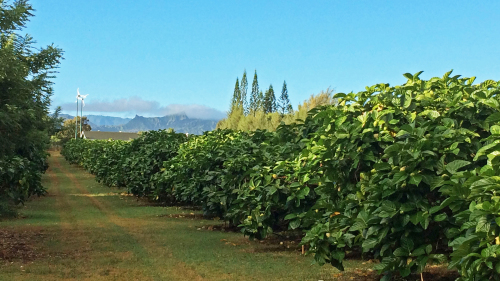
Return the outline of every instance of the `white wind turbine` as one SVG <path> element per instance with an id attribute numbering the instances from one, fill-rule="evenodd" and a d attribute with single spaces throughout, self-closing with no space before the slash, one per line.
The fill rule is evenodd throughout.
<path id="1" fill-rule="evenodd" d="M 79 87 L 77 90 L 77 111 L 78 109 L 78 100 L 81 100 L 80 115 L 80 137 L 82 136 L 82 132 L 83 114 L 83 107 L 85 106 L 84 99 L 89 95 L 81 95 L 79 92 Z M 77 112 L 77 117 L 78 115 L 78 110 Z"/>
<path id="2" fill-rule="evenodd" d="M 80 98 L 79 88 L 77 88 L 77 92 L 76 101 L 77 105 L 76 110 L 77 108 L 75 119 L 75 140 L 77 139 L 78 123 L 78 101 Z"/>

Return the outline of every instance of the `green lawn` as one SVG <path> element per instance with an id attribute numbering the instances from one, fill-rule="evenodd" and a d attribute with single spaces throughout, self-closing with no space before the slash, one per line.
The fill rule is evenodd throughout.
<path id="1" fill-rule="evenodd" d="M 118 189 L 111 189 L 95 182 L 94 177 L 76 166 L 69 165 L 59 154 L 54 153 L 50 159 L 50 168 L 43 179 L 49 193 L 46 197 L 32 199 L 20 212 L 21 218 L 0 221 L 0 241 L 4 241 L 3 252 L 4 259 L 0 259 L 0 280 L 351 280 L 361 278 L 355 271 L 371 266 L 360 261 L 347 261 L 348 272 L 341 275 L 331 266 L 320 267 L 312 264 L 312 258 L 301 255 L 295 244 L 274 244 L 250 241 L 241 234 L 208 230 L 207 226 L 217 224 L 214 220 L 192 219 L 194 211 L 170 207 L 151 206 L 130 196 L 122 195 Z M 168 215 L 186 213 L 185 218 Z"/>

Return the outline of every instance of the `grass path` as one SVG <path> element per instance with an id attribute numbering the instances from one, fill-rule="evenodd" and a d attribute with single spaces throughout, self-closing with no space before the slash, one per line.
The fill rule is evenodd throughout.
<path id="1" fill-rule="evenodd" d="M 21 211 L 22 219 L 0 221 L 0 230 L 17 235 L 13 247 L 21 252 L 32 252 L 28 258 L 21 259 L 13 257 L 9 261 L 0 259 L 0 280 L 341 280 L 336 270 L 328 266 L 322 267 L 311 265 L 312 258 L 302 256 L 296 251 L 280 246 L 250 241 L 240 234 L 206 230 L 214 221 L 189 218 L 190 210 L 149 206 L 129 196 L 121 195 L 120 190 L 108 188 L 96 182 L 93 176 L 75 166 L 70 165 L 56 152 L 50 158 L 50 167 L 43 179 L 49 192 L 47 196 L 31 200 Z M 187 213 L 185 218 L 168 217 L 168 214 Z M 352 267 L 361 266 L 356 262 Z"/>

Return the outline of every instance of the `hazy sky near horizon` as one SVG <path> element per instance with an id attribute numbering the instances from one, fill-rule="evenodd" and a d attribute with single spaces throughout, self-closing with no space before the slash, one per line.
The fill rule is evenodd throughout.
<path id="1" fill-rule="evenodd" d="M 201 0 L 164 1 L 30 0 L 36 11 L 23 33 L 30 33 L 41 47 L 53 43 L 65 52 L 54 86 L 53 106 L 63 106 L 64 113 L 74 114 L 76 88 L 83 94 L 89 94 L 84 111 L 90 114 L 130 117 L 135 115 L 156 116 L 182 112 L 196 118 L 222 118 L 228 109 L 236 78 L 241 78 L 243 70 L 247 70 L 250 93 L 254 70 L 257 70 L 260 89 L 264 91 L 272 84 L 278 96 L 285 79 L 293 106 L 329 87 L 338 92 L 362 91 L 365 86 L 381 83 L 400 84 L 406 81 L 402 74 L 406 72 L 414 73 L 423 70 L 422 78 L 441 76 L 451 69 L 464 76 L 477 76 L 477 81 L 488 79 L 500 80 L 500 1 L 290 1 L 223 1 Z"/>

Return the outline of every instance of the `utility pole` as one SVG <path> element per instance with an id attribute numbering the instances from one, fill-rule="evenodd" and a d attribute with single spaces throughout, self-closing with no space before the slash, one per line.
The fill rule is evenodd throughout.
<path id="1" fill-rule="evenodd" d="M 77 88 L 77 94 L 76 107 L 75 124 L 75 140 L 77 139 L 78 123 L 78 101 L 80 96 L 79 91 Z"/>

